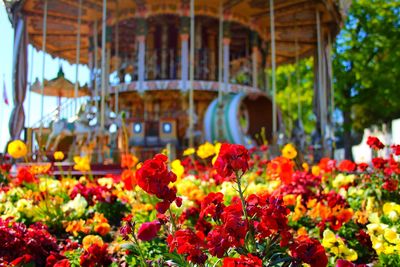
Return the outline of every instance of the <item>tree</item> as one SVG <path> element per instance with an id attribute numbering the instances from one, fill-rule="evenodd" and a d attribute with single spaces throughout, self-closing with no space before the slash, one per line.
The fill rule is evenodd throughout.
<path id="1" fill-rule="evenodd" d="M 336 104 L 343 114 L 343 133 L 346 158 L 351 158 L 352 131 L 360 132 L 366 127 L 376 124 L 388 122 L 400 116 L 400 89 L 398 84 L 400 79 L 400 51 L 399 47 L 400 37 L 400 1 L 374 0 L 361 0 L 353 2 L 346 22 L 336 41 L 333 59 L 335 94 Z"/>
<path id="2" fill-rule="evenodd" d="M 296 64 L 284 65 L 277 68 L 276 76 L 277 80 L 277 103 L 280 109 L 286 128 L 288 136 L 290 136 L 294 121 L 298 119 L 298 101 L 300 101 L 301 107 L 301 118 L 304 125 L 305 131 L 309 136 L 315 127 L 315 118 L 312 107 L 313 91 L 313 82 L 314 78 L 313 67 L 313 58 L 309 58 L 300 61 Z"/>

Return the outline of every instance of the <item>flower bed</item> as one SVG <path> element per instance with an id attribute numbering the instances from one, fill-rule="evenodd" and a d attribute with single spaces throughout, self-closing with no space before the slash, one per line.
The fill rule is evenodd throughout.
<path id="1" fill-rule="evenodd" d="M 61 179 L 55 179 L 46 167 L 22 167 L 14 178 L 9 175 L 10 164 L 2 162 L 0 174 L 0 266 L 300 266 L 305 263 L 312 267 L 335 266 L 400 266 L 400 197 L 398 187 L 400 168 L 395 158 L 400 154 L 400 146 L 393 146 L 393 154 L 387 159 L 375 158 L 371 165 L 354 163 L 347 160 L 338 163 L 331 159 L 324 158 L 314 167 L 299 161 L 295 148 L 289 144 L 282 149 L 282 156 L 270 159 L 267 145 L 249 150 L 239 145 L 205 143 L 197 149 L 188 149 L 180 160 L 169 162 L 165 155 L 159 154 L 141 163 L 132 155 L 124 155 L 122 159 L 122 175 L 93 179 L 87 159 L 76 158 L 76 168 L 87 172 L 80 180 L 73 179 L 65 173 Z M 9 151 L 12 156 L 23 157 L 23 145 L 18 143 L 19 148 Z M 376 151 L 383 147 L 379 140 L 372 138 L 368 142 Z M 63 156 L 58 153 L 54 158 L 62 160 Z"/>

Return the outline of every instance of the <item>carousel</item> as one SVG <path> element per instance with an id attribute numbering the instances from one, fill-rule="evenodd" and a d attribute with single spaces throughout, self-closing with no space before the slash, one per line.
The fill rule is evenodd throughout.
<path id="1" fill-rule="evenodd" d="M 11 138 L 19 138 L 24 127 L 24 112 L 22 107 L 27 89 L 40 94 L 71 98 L 67 105 L 60 105 L 52 116 L 41 113 L 42 119 L 26 131 L 33 152 L 44 148 L 49 151 L 63 150 L 70 155 L 87 148 L 92 155 L 98 154 L 97 161 L 104 162 L 108 154 L 112 161 L 117 161 L 119 152 L 135 148 L 135 153 L 143 157 L 166 146 L 177 151 L 204 142 L 224 141 L 242 144 L 250 147 L 267 141 L 275 145 L 283 136 L 283 125 L 275 98 L 277 89 L 275 75 L 277 65 L 296 62 L 305 57 L 314 56 L 315 90 L 314 103 L 317 120 L 315 143 L 322 153 L 330 150 L 332 138 L 332 112 L 334 108 L 332 92 L 332 70 L 330 58 L 331 44 L 339 30 L 347 7 L 345 1 L 275 0 L 264 1 L 258 0 L 181 0 L 177 1 L 165 0 L 27 0 L 5 2 L 15 29 L 14 78 L 15 105 L 10 122 Z M 90 70 L 89 84 L 85 89 L 62 80 L 58 89 L 51 89 L 51 81 L 40 80 L 35 83 L 27 79 L 27 51 L 28 43 L 48 54 L 76 64 L 76 78 L 79 72 L 79 64 L 86 64 Z M 302 124 L 299 120 L 296 144 L 302 144 Z M 87 95 L 84 102 L 76 100 Z M 56 80 L 64 79 L 60 73 Z"/>

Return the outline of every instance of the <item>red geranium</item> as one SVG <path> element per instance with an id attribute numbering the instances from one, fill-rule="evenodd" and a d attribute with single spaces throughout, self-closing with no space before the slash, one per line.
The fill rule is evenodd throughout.
<path id="1" fill-rule="evenodd" d="M 358 164 L 358 169 L 360 172 L 364 172 L 368 169 L 369 165 L 366 163 L 362 163 Z"/>
<path id="2" fill-rule="evenodd" d="M 300 235 L 294 242 L 290 247 L 290 250 L 293 257 L 300 260 L 305 263 L 309 264 L 312 267 L 323 267 L 328 265 L 328 259 L 326 255 L 325 250 L 318 240 L 304 235 Z"/>
<path id="3" fill-rule="evenodd" d="M 121 175 L 121 179 L 124 184 L 126 190 L 133 190 L 136 185 L 136 181 L 135 172 L 129 169 L 126 169 L 125 171 L 124 169 Z"/>
<path id="4" fill-rule="evenodd" d="M 367 145 L 371 147 L 371 148 L 375 150 L 379 150 L 384 148 L 384 144 L 376 137 L 372 136 L 369 136 L 367 140 Z"/>
<path id="5" fill-rule="evenodd" d="M 146 160 L 140 169 L 136 173 L 137 184 L 145 191 L 150 194 L 156 195 L 160 199 L 164 200 L 157 210 L 161 213 L 164 213 L 168 208 L 170 203 L 172 203 L 176 198 L 176 188 L 170 188 L 169 183 L 176 181 L 176 176 L 173 172 L 169 171 L 166 163 L 168 159 L 165 155 L 161 154 L 157 154 L 153 159 Z"/>
<path id="6" fill-rule="evenodd" d="M 271 177 L 276 179 L 279 177 L 284 184 L 288 184 L 292 182 L 292 178 L 294 170 L 294 163 L 292 160 L 282 157 L 276 157 L 268 163 L 267 168 L 267 174 Z"/>
<path id="7" fill-rule="evenodd" d="M 384 159 L 379 157 L 377 157 L 372 159 L 372 163 L 374 167 L 374 168 L 379 169 L 384 169 L 385 166 L 387 162 L 388 161 Z"/>
<path id="8" fill-rule="evenodd" d="M 397 190 L 398 186 L 398 181 L 394 179 L 388 178 L 383 185 L 382 188 L 390 192 L 393 192 Z"/>
<path id="9" fill-rule="evenodd" d="M 215 220 L 221 219 L 220 218 L 221 214 L 224 210 L 225 206 L 223 202 L 224 195 L 222 193 L 218 192 L 216 193 L 212 192 L 206 196 L 201 203 L 200 219 L 202 219 L 208 216 L 210 216 Z"/>
<path id="10" fill-rule="evenodd" d="M 94 243 L 86 250 L 84 252 L 80 257 L 80 265 L 83 267 L 107 266 L 108 266 L 112 263 L 112 259 L 107 250 L 109 245 L 105 244 L 101 246 L 97 245 L 99 244 Z"/>
<path id="11" fill-rule="evenodd" d="M 24 183 L 33 183 L 37 181 L 37 180 L 34 174 L 26 167 L 22 167 L 18 169 L 17 175 L 15 180 L 15 184 L 18 185 L 20 185 Z"/>
<path id="12" fill-rule="evenodd" d="M 262 267 L 262 260 L 259 258 L 249 253 L 250 254 L 245 255 L 241 255 L 240 258 L 224 258 L 223 264 L 222 267 Z"/>
<path id="13" fill-rule="evenodd" d="M 248 151 L 244 146 L 235 144 L 231 144 L 223 143 L 221 147 L 219 154 L 214 164 L 215 170 L 216 168 L 217 173 L 223 177 L 228 177 L 240 170 L 244 173 L 250 168 L 248 163 L 249 159 Z"/>
<path id="14" fill-rule="evenodd" d="M 200 232 L 195 233 L 189 229 L 180 229 L 175 232 L 174 235 L 168 235 L 167 242 L 171 252 L 176 249 L 178 254 L 182 254 L 186 255 L 188 261 L 193 263 L 203 265 L 207 259 L 207 255 L 201 250 L 204 248 L 204 235 Z"/>
<path id="15" fill-rule="evenodd" d="M 142 224 L 138 231 L 138 235 L 137 236 L 140 240 L 145 241 L 149 241 L 156 237 L 159 230 L 160 230 L 161 226 L 160 222 L 156 220 L 151 222 L 146 222 Z"/>
<path id="16" fill-rule="evenodd" d="M 400 154 L 400 145 L 393 145 L 391 146 L 393 153 L 394 154 L 397 156 L 399 156 Z"/>
<path id="17" fill-rule="evenodd" d="M 353 172 L 356 168 L 357 167 L 355 163 L 349 160 L 345 160 L 341 161 L 338 167 L 339 170 L 343 172 Z"/>

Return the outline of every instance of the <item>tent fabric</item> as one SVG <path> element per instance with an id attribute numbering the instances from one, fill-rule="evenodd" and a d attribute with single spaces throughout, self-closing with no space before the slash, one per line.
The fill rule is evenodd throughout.
<path id="1" fill-rule="evenodd" d="M 14 106 L 10 116 L 9 125 L 9 131 L 11 139 L 19 139 L 22 131 L 24 127 L 25 118 L 25 114 L 23 104 L 26 96 L 27 82 L 27 69 L 28 65 L 27 60 L 27 50 L 28 38 L 26 28 L 26 23 L 25 18 L 18 13 L 15 13 L 13 21 L 15 23 L 13 60 L 13 67 L 12 84 L 13 98 Z"/>

